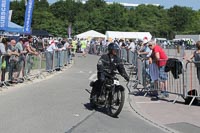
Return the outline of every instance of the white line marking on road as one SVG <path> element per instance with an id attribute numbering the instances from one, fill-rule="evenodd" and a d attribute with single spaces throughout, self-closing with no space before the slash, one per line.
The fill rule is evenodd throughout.
<path id="1" fill-rule="evenodd" d="M 89 71 L 89 74 L 93 73 L 91 72 L 93 71 Z"/>
<path id="2" fill-rule="evenodd" d="M 72 114 L 77 117 L 81 115 L 78 114 Z"/>
<path id="3" fill-rule="evenodd" d="M 143 104 L 156 103 L 162 103 L 159 101 L 149 101 L 145 102 L 135 102 L 139 104 Z"/>
<path id="4" fill-rule="evenodd" d="M 97 74 L 92 74 L 89 78 L 90 81 L 92 81 L 96 80 Z"/>

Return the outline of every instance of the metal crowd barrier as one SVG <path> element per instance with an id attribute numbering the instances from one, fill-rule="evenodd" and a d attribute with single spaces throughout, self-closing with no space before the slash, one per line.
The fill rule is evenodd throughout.
<path id="1" fill-rule="evenodd" d="M 125 62 L 129 61 L 126 59 L 128 59 L 127 56 L 128 58 L 127 53 L 127 49 L 125 48 L 121 48 L 120 51 L 120 56 L 123 61 Z"/>
<path id="2" fill-rule="evenodd" d="M 32 78 L 39 77 L 41 74 L 41 59 L 42 61 L 40 53 L 39 55 L 35 55 L 28 53 L 25 58 L 25 62 L 24 73 L 24 78 L 28 80 L 31 80 Z"/>
<path id="3" fill-rule="evenodd" d="M 41 59 L 41 72 L 45 72 L 48 71 L 46 72 L 50 71 L 49 72 L 53 71 L 52 64 L 53 64 L 52 59 L 53 61 L 53 52 L 42 52 L 40 53 Z M 49 60 L 47 63 L 48 58 Z"/>
<path id="4" fill-rule="evenodd" d="M 17 73 L 18 75 L 16 80 L 21 78 L 24 80 L 31 80 L 34 78 L 41 78 L 43 72 L 51 72 L 57 69 L 58 68 L 62 68 L 68 64 L 71 59 L 70 54 L 69 56 L 68 50 L 61 50 L 63 51 L 45 52 L 41 52 L 41 53 L 37 55 L 33 55 L 29 53 L 27 54 L 26 55 L 20 70 L 21 71 Z M 7 82 L 9 82 L 9 81 L 5 75 L 8 74 L 8 76 L 10 72 L 8 68 L 10 66 L 8 66 L 10 59 L 6 64 L 6 68 L 4 69 L 2 69 L 2 60 L 5 60 L 3 59 L 9 55 L 2 55 L 0 59 L 0 64 L 1 68 L 0 71 L 1 77 L 3 77 L 4 79 L 1 78 L 1 84 L 4 84 L 5 87 L 7 87 Z M 13 71 L 13 75 L 15 73 L 16 75 L 17 70 Z M 19 63 L 18 61 L 15 65 Z M 10 58 L 9 56 L 8 59 Z"/>
<path id="5" fill-rule="evenodd" d="M 139 93 L 144 92 L 144 96 L 148 95 L 146 94 L 151 94 L 156 91 L 158 92 L 163 91 L 167 93 L 174 94 L 178 96 L 174 99 L 174 104 L 180 95 L 183 99 L 184 98 L 186 97 L 186 93 L 184 81 L 185 80 L 184 75 L 184 67 L 183 62 L 177 59 L 173 59 L 174 61 L 173 68 L 170 69 L 167 73 L 168 77 L 166 81 L 166 88 L 162 88 L 161 83 L 159 78 L 160 72 L 159 74 L 159 69 L 157 65 L 158 62 L 153 61 L 153 62 L 149 64 L 147 60 L 138 56 L 137 59 L 136 71 L 136 75 L 135 80 L 131 80 L 132 83 L 129 83 L 132 85 L 130 86 L 133 90 L 137 89 Z M 163 60 L 159 62 L 167 62 L 167 60 Z M 143 87 L 138 88 L 139 83 Z M 172 72 L 173 70 L 173 74 Z"/>
<path id="6" fill-rule="evenodd" d="M 133 72 L 131 74 L 130 73 L 131 79 L 129 85 L 129 93 L 134 93 L 136 92 L 131 90 L 136 90 L 140 93 L 147 92 L 145 91 L 150 91 L 151 87 L 151 82 L 149 73 L 149 69 L 148 65 L 149 67 L 148 61 L 144 58 L 143 58 L 136 54 L 132 54 L 138 57 L 133 57 L 137 59 L 132 62 L 137 65 L 133 65 L 136 67 L 130 68 L 133 70 L 131 71 L 135 71 L 135 73 Z M 140 85 L 143 87 L 138 87 L 138 85 Z M 135 77 L 132 76 L 135 75 Z"/>
<path id="7" fill-rule="evenodd" d="M 168 74 L 167 85 L 166 92 L 168 92 L 168 93 L 177 95 L 178 96 L 174 99 L 173 103 L 175 103 L 180 96 L 184 99 L 185 99 L 185 80 L 184 65 L 183 61 L 180 60 L 176 58 L 169 58 L 168 61 L 173 60 L 174 64 L 174 67 L 166 74 Z M 168 66 L 164 66 L 166 67 Z M 166 69 L 168 68 L 164 68 Z"/>
<path id="8" fill-rule="evenodd" d="M 61 51 L 54 51 L 53 54 L 53 70 L 60 69 L 62 68 L 69 63 L 70 60 L 67 58 L 70 58 L 67 50 L 63 50 Z"/>
<path id="9" fill-rule="evenodd" d="M 63 61 L 64 55 L 63 51 L 54 51 L 53 54 L 53 69 L 56 70 L 54 69 L 59 69 L 63 67 Z"/>
<path id="10" fill-rule="evenodd" d="M 191 98 L 191 102 L 188 104 L 191 105 L 193 103 L 195 99 L 200 98 L 200 61 L 196 62 L 198 61 L 193 61 L 191 62 L 187 62 L 186 65 L 185 73 L 186 77 L 185 75 L 185 85 L 184 83 L 185 87 L 185 91 L 188 93 L 185 93 L 185 97 L 187 98 L 189 97 Z"/>
<path id="11" fill-rule="evenodd" d="M 162 86 L 158 78 L 157 79 L 153 79 L 152 74 L 158 75 L 160 74 L 158 70 L 157 62 L 153 61 L 153 62 L 154 63 L 150 64 L 146 60 L 138 55 L 136 51 L 135 52 L 131 52 L 131 51 L 124 48 L 121 48 L 119 52 L 119 57 L 130 64 L 132 64 L 134 67 L 130 69 L 129 70 L 130 81 L 128 85 L 129 91 L 129 93 L 135 93 L 136 91 L 139 93 L 144 93 L 144 96 L 157 92 L 158 92 L 158 95 L 162 90 L 163 91 L 169 94 L 173 94 L 176 95 L 176 96 L 173 102 L 174 104 L 178 99 L 180 97 L 184 99 L 184 100 L 190 97 L 192 98 L 190 103 L 188 104 L 190 105 L 193 103 L 196 98 L 200 98 L 200 62 L 187 62 L 186 66 L 184 65 L 185 63 L 183 59 L 183 57 L 190 52 L 186 50 L 181 46 L 176 49 L 164 49 L 167 54 L 169 58 L 168 60 L 161 60 L 165 62 L 166 62 L 170 60 L 174 63 L 174 68 L 170 69 L 167 73 L 168 77 L 166 81 L 166 88 L 162 88 Z M 198 69 L 197 64 L 199 64 L 199 68 Z M 140 85 L 143 87 L 138 87 L 138 85 Z"/>
<path id="12" fill-rule="evenodd" d="M 90 46 L 89 51 L 88 49 L 89 53 L 94 54 L 101 55 L 107 53 L 107 46 L 99 45 L 92 45 L 94 46 Z"/>

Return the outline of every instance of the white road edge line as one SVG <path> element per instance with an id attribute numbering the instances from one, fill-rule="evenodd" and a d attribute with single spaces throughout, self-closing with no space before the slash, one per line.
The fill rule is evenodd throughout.
<path id="1" fill-rule="evenodd" d="M 90 81 L 92 81 L 96 80 L 97 76 L 97 74 L 92 74 L 89 78 Z"/>
<path id="2" fill-rule="evenodd" d="M 162 103 L 159 101 L 150 101 L 146 102 L 135 102 L 139 104 L 143 104 L 156 103 Z"/>

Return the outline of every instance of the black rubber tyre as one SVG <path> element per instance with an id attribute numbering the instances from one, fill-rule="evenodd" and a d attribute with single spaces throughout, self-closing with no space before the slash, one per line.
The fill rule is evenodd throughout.
<path id="1" fill-rule="evenodd" d="M 97 95 L 94 88 L 92 88 L 90 96 L 90 107 L 94 109 L 98 106 L 96 104 L 97 100 Z"/>
<path id="2" fill-rule="evenodd" d="M 117 117 L 120 113 L 122 110 L 124 104 L 125 98 L 125 92 L 120 90 L 117 90 L 113 96 L 110 97 L 112 97 L 109 101 L 108 110 L 108 114 L 112 117 Z"/>

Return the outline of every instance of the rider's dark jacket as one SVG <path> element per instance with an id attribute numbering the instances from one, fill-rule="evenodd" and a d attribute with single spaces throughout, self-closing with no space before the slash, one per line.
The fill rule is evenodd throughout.
<path id="1" fill-rule="evenodd" d="M 119 57 L 114 55 L 115 56 L 112 56 L 108 54 L 103 54 L 105 55 L 102 55 L 98 61 L 97 66 L 97 76 L 99 80 L 105 80 L 105 76 L 106 72 L 106 70 L 108 74 L 109 72 L 111 77 L 113 73 L 114 76 L 114 73 L 113 72 L 117 70 L 118 70 L 118 71 L 122 77 L 123 77 L 127 80 L 129 80 L 129 78 L 122 63 L 122 61 Z"/>

